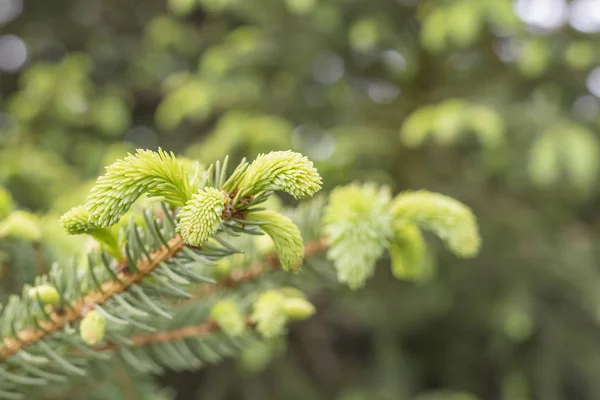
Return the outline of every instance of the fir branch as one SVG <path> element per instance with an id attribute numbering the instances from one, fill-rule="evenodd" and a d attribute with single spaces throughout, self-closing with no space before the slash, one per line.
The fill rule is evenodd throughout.
<path id="1" fill-rule="evenodd" d="M 131 154 L 123 160 L 119 160 L 106 168 L 106 174 L 98 178 L 93 188 L 85 206 L 93 223 L 101 227 L 108 227 L 116 224 L 138 198 L 145 193 L 149 196 L 163 197 L 168 203 L 174 206 L 183 206 L 192 196 L 194 190 L 184 164 L 172 154 L 159 149 L 159 151 L 138 150 L 135 156 Z"/>
<path id="2" fill-rule="evenodd" d="M 49 314 L 50 321 L 38 321 L 42 330 L 29 328 L 16 332 L 16 338 L 7 337 L 3 340 L 0 352 L 0 362 L 29 346 L 62 329 L 67 325 L 77 321 L 81 318 L 84 311 L 93 305 L 102 304 L 115 295 L 124 291 L 134 284 L 139 282 L 163 262 L 177 255 L 184 247 L 184 240 L 179 235 L 169 241 L 168 246 L 163 246 L 150 255 L 149 259 L 137 262 L 137 271 L 133 272 L 122 271 L 118 275 L 119 281 L 110 280 L 104 283 L 101 290 L 93 291 L 64 309 L 64 313 L 54 311 Z"/>
<path id="3" fill-rule="evenodd" d="M 223 329 L 213 320 L 208 318 L 208 320 L 198 325 L 188 326 L 182 328 L 169 331 L 163 331 L 146 334 L 137 335 L 129 338 L 131 347 L 137 347 L 152 344 L 169 342 L 181 340 L 188 338 L 195 338 L 204 337 L 214 333 L 220 332 Z M 117 350 L 123 346 L 117 343 L 110 342 L 105 344 L 105 345 L 93 348 L 94 351 L 106 351 Z M 246 326 L 253 326 L 253 324 L 249 318 L 245 318 Z"/>
<path id="4" fill-rule="evenodd" d="M 205 284 L 202 293 L 205 296 L 211 295 L 217 292 L 222 288 L 232 288 L 244 283 L 257 279 L 266 273 L 280 269 L 281 265 L 276 254 L 269 254 L 262 260 L 256 261 L 247 268 L 233 270 L 230 275 L 218 281 L 216 285 Z M 328 249 L 328 244 L 325 238 L 320 238 L 305 244 L 304 251 L 304 259 L 310 258 Z"/>

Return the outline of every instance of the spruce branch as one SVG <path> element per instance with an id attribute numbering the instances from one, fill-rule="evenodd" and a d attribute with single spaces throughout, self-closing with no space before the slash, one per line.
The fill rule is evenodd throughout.
<path id="1" fill-rule="evenodd" d="M 299 321 L 307 319 L 314 314 L 315 310 L 313 305 L 305 299 L 296 295 L 289 296 L 285 290 L 270 290 L 261 294 L 254 304 L 254 313 L 250 316 L 241 315 L 234 302 L 229 300 L 217 302 L 213 307 L 209 317 L 202 323 L 182 327 L 177 329 L 167 330 L 152 333 L 135 335 L 129 338 L 128 347 L 139 347 L 153 344 L 173 342 L 191 338 L 198 339 L 220 331 L 232 336 L 239 336 L 247 329 L 256 329 L 260 332 L 266 324 L 267 328 L 266 333 L 261 332 L 266 338 L 281 333 L 284 324 L 288 321 Z M 118 343 L 110 342 L 100 346 L 91 347 L 93 351 L 100 352 L 121 349 L 122 345 Z M 275 326 L 272 325 L 273 319 L 276 319 Z"/>
<path id="2" fill-rule="evenodd" d="M 66 379 L 69 374 L 84 376 L 86 363 L 95 358 L 110 358 L 109 349 L 139 371 L 156 372 L 164 367 L 192 368 L 233 355 L 258 334 L 267 339 L 285 333 L 287 322 L 309 318 L 316 310 L 299 288 L 315 288 L 334 282 L 333 269 L 319 268 L 325 260 L 313 260 L 303 274 L 270 273 L 282 270 L 297 272 L 304 260 L 324 251 L 337 269 L 338 279 L 353 288 L 362 287 L 385 250 L 389 250 L 395 275 L 412 279 L 418 275 L 425 250 L 420 228 L 433 230 L 449 243 L 452 250 L 464 255 L 469 252 L 467 239 L 472 239 L 478 230 L 469 208 L 437 193 L 421 197 L 403 193 L 393 200 L 388 188 L 372 184 L 340 186 L 331 193 L 327 207 L 319 200 L 297 208 L 291 218 L 271 209 L 269 199 L 273 191 L 284 191 L 297 198 L 309 197 L 320 189 L 321 178 L 308 158 L 290 151 L 262 154 L 252 164 L 243 160 L 228 178 L 227 160 L 208 166 L 201 179 L 188 179 L 189 163 L 162 151 L 140 151 L 108 167 L 105 175 L 99 178 L 86 204 L 71 210 L 60 221 L 70 234 L 90 234 L 116 259 L 103 252 L 89 252 L 87 263 L 53 267 L 48 275 L 36 278 L 35 287 L 26 289 L 22 298 L 14 296 L 2 311 L 0 354 L 0 374 L 9 378 L 0 384 L 0 393 L 19 393 L 22 382 L 32 385 L 52 379 Z M 112 227 L 142 194 L 166 199 L 160 214 L 148 209 L 131 220 L 129 226 Z M 263 231 L 272 242 L 269 250 L 256 239 Z M 30 358 L 49 367 L 50 375 L 31 363 Z M 238 248 L 252 246 L 248 257 Z M 227 269 L 238 260 L 241 268 Z M 205 276 L 222 274 L 216 281 Z M 234 255 L 228 264 L 221 259 Z"/>
<path id="3" fill-rule="evenodd" d="M 315 310 L 313 305 L 305 299 L 296 295 L 289 296 L 285 290 L 270 290 L 261 294 L 254 304 L 254 313 L 250 316 L 240 314 L 234 301 L 228 300 L 218 302 L 213 306 L 209 317 L 204 322 L 175 329 L 162 331 L 146 334 L 139 334 L 129 338 L 129 347 L 139 347 L 153 344 L 173 342 L 191 338 L 199 339 L 214 333 L 223 332 L 233 337 L 241 335 L 247 329 L 256 329 L 260 331 L 262 325 L 268 324 L 274 316 L 277 320 L 275 330 L 267 331 L 266 337 L 270 337 L 279 332 L 287 321 L 299 321 L 307 319 L 314 314 Z M 122 345 L 118 343 L 110 342 L 99 346 L 92 347 L 93 351 L 100 352 L 120 349 Z M 276 308 L 274 315 L 267 315 L 267 322 L 255 314 L 257 310 L 263 314 L 270 314 L 272 306 Z M 275 298 L 276 303 L 269 303 L 271 298 Z"/>
<path id="4" fill-rule="evenodd" d="M 162 263 L 178 254 L 184 247 L 184 241 L 179 235 L 168 242 L 168 246 L 162 247 L 150 255 L 149 259 L 141 260 L 137 263 L 135 272 L 119 272 L 118 281 L 114 280 L 108 281 L 103 284 L 101 290 L 93 291 L 81 299 L 64 308 L 64 312 L 52 311 L 49 315 L 49 321 L 38 321 L 41 329 L 29 328 L 16 332 L 15 338 L 7 337 L 3 339 L 0 354 L 0 362 L 30 345 L 35 343 L 73 323 L 82 318 L 82 313 L 87 309 L 102 304 L 116 294 L 124 292 L 132 285 L 139 282 Z"/>
<path id="5" fill-rule="evenodd" d="M 285 216 L 255 207 L 269 199 L 272 190 L 283 189 L 298 194 L 317 190 L 314 185 L 320 178 L 308 160 L 297 153 L 286 152 L 284 159 L 300 161 L 286 172 L 268 170 L 268 165 L 253 170 L 255 174 L 274 177 L 273 185 L 261 186 L 247 196 L 241 196 L 238 189 L 223 190 L 226 181 L 234 188 L 246 175 L 245 161 L 233 173 L 234 179 L 227 179 L 227 161 L 209 166 L 201 181 L 190 183 L 181 161 L 159 149 L 159 153 L 141 151 L 108 167 L 106 176 L 99 178 L 85 206 L 76 207 L 62 217 L 61 222 L 69 234 L 89 234 L 116 258 L 110 259 L 106 253 L 93 250 L 80 267 L 77 262 L 71 267 L 55 265 L 47 276 L 39 276 L 29 296 L 13 296 L 2 311 L 0 361 L 7 361 L 7 366 L 0 365 L 0 375 L 4 374 L 9 380 L 0 383 L 0 397 L 23 398 L 28 386 L 54 379 L 65 380 L 68 374 L 84 375 L 94 347 L 104 342 L 122 345 L 119 352 L 132 366 L 139 367 L 144 356 L 128 353 L 132 337 L 140 337 L 140 330 L 165 332 L 165 321 L 173 320 L 179 311 L 174 306 L 177 299 L 191 297 L 189 284 L 212 280 L 205 277 L 206 267 L 215 265 L 217 260 L 239 252 L 225 237 L 260 234 L 261 228 L 274 239 L 283 269 L 296 269 L 302 260 L 304 249 L 298 228 Z M 310 316 L 315 311 L 313 306 L 297 299 L 284 306 L 264 307 L 270 302 L 262 302 L 263 312 L 256 314 L 264 334 L 272 335 L 283 330 L 281 324 L 272 325 L 269 321 L 287 321 Z M 132 218 L 128 227 L 111 228 L 143 193 L 165 199 L 171 205 L 181 205 L 182 209 L 163 207 L 163 214 L 145 210 L 142 218 Z M 241 317 L 231 303 L 225 303 L 211 315 L 226 335 L 246 341 Z M 195 364 L 193 360 L 160 358 L 166 366 Z M 49 367 L 52 372 L 46 373 L 29 362 L 30 358 Z M 80 351 L 81 357 L 73 359 L 71 348 Z M 202 310 L 194 319 L 211 317 Z M 197 185 L 199 189 L 195 195 L 190 188 Z M 276 310 L 280 317 L 270 314 L 269 309 Z M 18 374 L 8 372 L 14 366 Z M 155 368 L 147 362 L 145 368 Z"/>
<path id="6" fill-rule="evenodd" d="M 130 347 L 138 347 L 158 343 L 172 342 L 189 338 L 201 338 L 225 330 L 223 324 L 216 322 L 219 320 L 218 313 L 225 313 L 225 310 L 218 310 L 225 305 L 230 308 L 233 303 L 228 301 L 221 301 L 214 306 L 210 316 L 205 322 L 176 329 L 162 331 L 146 334 L 139 334 L 128 338 Z M 262 260 L 255 261 L 248 268 L 236 269 L 228 276 L 219 280 L 214 284 L 203 284 L 202 298 L 218 294 L 224 288 L 232 288 L 260 278 L 271 272 L 278 271 L 282 267 L 276 253 L 266 255 Z M 295 290 L 293 294 L 289 293 L 291 289 L 286 291 L 284 287 L 281 292 L 286 294 L 289 298 L 286 304 L 282 304 L 283 310 L 289 314 L 290 320 L 303 320 L 314 313 L 314 306 L 304 300 L 302 292 Z M 308 242 L 304 248 L 304 259 L 309 259 L 325 251 L 328 247 L 325 237 Z M 118 343 L 108 342 L 101 346 L 91 347 L 95 351 L 107 351 L 120 349 L 123 345 Z M 255 329 L 256 325 L 249 316 L 239 316 L 247 328 Z M 190 303 L 198 300 L 196 299 L 190 299 Z M 76 351 L 80 356 L 82 351 Z M 241 328 L 238 323 L 237 330 Z"/>
<path id="7" fill-rule="evenodd" d="M 143 194 L 161 197 L 172 206 L 183 206 L 192 196 L 194 192 L 185 164 L 176 158 L 174 154 L 159 149 L 159 151 L 138 150 L 135 155 L 128 155 L 124 160 L 119 160 L 106 168 L 106 174 L 98 178 L 92 190 L 85 206 L 92 222 L 101 227 L 108 227 L 116 224 L 138 198 Z"/>

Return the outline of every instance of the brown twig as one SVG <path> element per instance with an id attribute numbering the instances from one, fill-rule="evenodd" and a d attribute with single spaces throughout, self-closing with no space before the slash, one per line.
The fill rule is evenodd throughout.
<path id="1" fill-rule="evenodd" d="M 220 331 L 220 327 L 212 320 L 209 320 L 199 325 L 185 327 L 171 331 L 163 331 L 150 334 L 140 335 L 130 338 L 131 346 L 136 347 L 155 343 L 168 342 L 193 337 L 202 337 L 214 332 Z M 100 347 L 93 348 L 94 351 L 103 351 L 116 350 L 122 346 L 116 343 L 108 343 Z"/>
<path id="2" fill-rule="evenodd" d="M 137 264 L 137 272 L 119 272 L 117 281 L 109 281 L 104 283 L 101 290 L 92 292 L 64 309 L 62 314 L 56 311 L 50 313 L 50 321 L 40 321 L 39 325 L 43 329 L 29 328 L 16 332 L 16 338 L 6 338 L 1 342 L 0 361 L 13 355 L 22 349 L 37 342 L 47 336 L 80 319 L 84 310 L 96 304 L 102 304 L 116 294 L 123 292 L 133 284 L 139 282 L 163 262 L 175 256 L 184 246 L 184 240 L 178 235 L 168 242 L 168 247 L 163 247 L 151 254 L 149 260 L 140 260 Z"/>
<path id="3" fill-rule="evenodd" d="M 276 270 L 280 268 L 279 260 L 276 255 L 272 254 L 265 257 L 265 259 L 252 263 L 248 268 L 234 270 L 231 274 L 222 280 L 218 281 L 217 285 L 204 285 L 203 295 L 210 295 L 214 293 L 219 289 L 224 287 L 229 288 L 234 287 L 238 285 L 255 279 L 267 272 Z M 305 245 L 304 255 L 305 259 L 313 256 L 316 254 L 326 250 L 328 246 L 324 237 L 310 242 Z"/>
<path id="4" fill-rule="evenodd" d="M 214 320 L 210 319 L 198 325 L 188 326 L 170 331 L 164 331 L 140 335 L 135 336 L 129 339 L 131 342 L 131 346 L 136 347 L 157 343 L 172 342 L 170 341 L 181 340 L 194 337 L 195 338 L 207 336 L 212 333 L 220 332 L 221 328 Z M 116 343 L 108 343 L 102 346 L 93 348 L 94 351 L 107 351 L 120 349 L 121 345 Z M 254 323 L 248 318 L 245 318 L 246 325 L 250 327 L 254 327 Z"/>

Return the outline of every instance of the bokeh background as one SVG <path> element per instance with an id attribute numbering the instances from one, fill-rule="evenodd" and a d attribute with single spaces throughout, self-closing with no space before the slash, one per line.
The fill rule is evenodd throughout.
<path id="1" fill-rule="evenodd" d="M 353 181 L 372 181 L 391 186 L 396 191 L 424 188 L 448 194 L 471 206 L 478 217 L 483 239 L 482 253 L 475 260 L 457 261 L 430 237 L 435 270 L 429 283 L 418 285 L 395 281 L 385 264 L 363 290 L 327 291 L 316 296 L 317 316 L 294 327 L 287 341 L 245 353 L 240 359 L 196 371 L 118 380 L 95 385 L 110 398 L 145 399 L 135 388 L 149 379 L 161 399 L 394 399 L 573 400 L 600 399 L 600 177 L 600 0 L 132 0 L 0 0 L 0 188 L 0 298 L 16 292 L 56 261 L 85 250 L 86 240 L 65 236 L 57 225 L 58 215 L 81 202 L 102 167 L 136 148 L 162 147 L 208 164 L 229 154 L 234 161 L 272 150 L 292 149 L 310 156 L 324 177 L 325 189 Z M 93 398 L 81 389 L 68 398 Z"/>

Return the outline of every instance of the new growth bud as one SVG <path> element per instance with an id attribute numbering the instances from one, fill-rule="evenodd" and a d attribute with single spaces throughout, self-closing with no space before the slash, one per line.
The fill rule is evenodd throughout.
<path id="1" fill-rule="evenodd" d="M 190 198 L 193 192 L 188 174 L 185 165 L 172 154 L 159 149 L 158 153 L 147 150 L 138 150 L 136 154 L 117 161 L 106 168 L 106 174 L 98 178 L 92 190 L 85 206 L 90 216 L 90 221 L 101 227 L 108 227 L 116 224 L 119 220 L 130 208 L 133 203 L 143 194 L 156 197 L 163 197 L 167 203 L 176 206 L 184 205 Z"/>
<path id="2" fill-rule="evenodd" d="M 225 195 L 215 188 L 210 187 L 206 187 L 193 195 L 191 200 L 186 203 L 179 215 L 179 221 L 177 229 L 186 243 L 195 246 L 201 246 L 216 233 L 221 223 L 221 218 L 227 199 Z"/>
<path id="3" fill-rule="evenodd" d="M 305 320 L 311 317 L 316 312 L 314 305 L 307 300 L 302 298 L 294 297 L 294 298 L 286 298 L 283 304 L 284 311 L 288 319 L 292 321 L 300 321 Z"/>
<path id="4" fill-rule="evenodd" d="M 433 232 L 445 242 L 447 246 L 455 255 L 465 258 L 473 257 L 478 253 L 480 245 L 480 237 L 475 217 L 469 207 L 450 197 L 437 193 L 423 191 L 405 192 L 398 195 L 392 202 L 392 210 L 396 219 L 414 223 L 422 228 Z"/>
<path id="5" fill-rule="evenodd" d="M 393 233 L 393 222 L 389 204 L 391 195 L 387 187 L 380 188 L 372 184 L 352 184 L 342 187 L 338 187 L 331 192 L 328 205 L 325 210 L 324 221 L 325 225 L 324 230 L 330 245 L 327 255 L 329 259 L 333 261 L 336 268 L 339 281 L 347 283 L 350 288 L 356 289 L 364 285 L 366 279 L 373 274 L 376 262 L 383 254 Z"/>
<path id="6" fill-rule="evenodd" d="M 105 334 L 106 324 L 105 319 L 99 312 L 95 310 L 90 310 L 85 316 L 82 320 L 79 328 L 80 330 L 80 336 L 85 343 L 91 346 L 101 343 L 104 338 Z"/>
<path id="7" fill-rule="evenodd" d="M 286 192 L 298 199 L 310 197 L 316 193 L 321 188 L 322 180 L 312 162 L 306 157 L 299 153 L 288 151 L 277 151 L 266 154 L 260 154 L 245 171 L 241 180 L 237 188 L 244 196 L 258 193 L 266 191 L 281 191 Z"/>
<path id="8" fill-rule="evenodd" d="M 283 334 L 285 328 L 285 324 L 290 321 L 299 321 L 309 319 L 315 312 L 315 308 L 305 297 L 304 293 L 297 289 L 292 287 L 285 287 L 278 290 L 270 290 L 262 293 L 253 306 L 253 312 L 250 318 L 256 325 L 256 330 L 266 338 L 271 338 Z"/>
<path id="9" fill-rule="evenodd" d="M 89 214 L 84 206 L 79 206 L 73 208 L 62 216 L 59 221 L 65 230 L 71 235 L 77 235 L 87 233 L 91 230 L 97 227 L 89 221 Z"/>
<path id="10" fill-rule="evenodd" d="M 250 213 L 246 216 L 248 221 L 256 221 L 265 222 L 260 227 L 272 240 L 279 257 L 282 268 L 286 271 L 293 272 L 298 272 L 301 266 L 304 256 L 304 246 L 301 234 L 297 226 L 287 217 L 277 212 L 269 210 L 264 210 Z"/>
<path id="11" fill-rule="evenodd" d="M 228 336 L 239 336 L 245 331 L 246 325 L 245 321 L 236 304 L 230 300 L 224 300 L 219 302 L 212 307 L 210 316 Z"/>
<path id="12" fill-rule="evenodd" d="M 32 299 L 37 301 L 38 297 L 45 305 L 55 305 L 59 304 L 60 300 L 60 295 L 56 288 L 48 284 L 44 284 L 31 288 L 28 292 L 28 296 Z"/>
<path id="13" fill-rule="evenodd" d="M 283 334 L 287 318 L 283 305 L 286 297 L 274 289 L 261 294 L 253 306 L 253 312 L 250 318 L 256 325 L 256 329 L 264 338 L 271 338 Z"/>
<path id="14" fill-rule="evenodd" d="M 117 237 L 111 228 L 102 228 L 91 222 L 89 214 L 85 206 L 79 206 L 71 209 L 60 218 L 60 222 L 64 229 L 71 235 L 88 234 L 94 238 L 100 243 L 104 245 L 107 251 L 117 259 L 121 259 L 122 257 L 121 251 Z"/>

